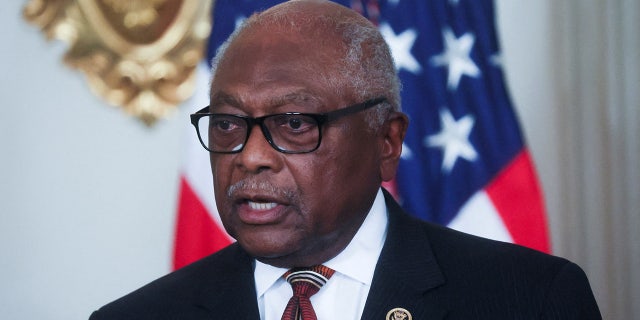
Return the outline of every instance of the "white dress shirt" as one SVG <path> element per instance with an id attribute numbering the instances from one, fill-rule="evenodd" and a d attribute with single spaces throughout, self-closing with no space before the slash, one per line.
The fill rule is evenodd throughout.
<path id="1" fill-rule="evenodd" d="M 326 284 L 314 295 L 310 299 L 319 320 L 348 319 L 360 319 L 370 289 L 375 267 L 381 252 L 386 237 L 388 217 L 383 195 L 381 189 L 377 194 L 371 209 L 357 233 L 345 249 L 335 257 L 322 264 L 336 271 Z M 259 311 L 261 320 L 280 320 L 287 304 L 293 293 L 290 285 L 281 277 L 288 269 L 274 267 L 257 261 L 254 273 Z"/>

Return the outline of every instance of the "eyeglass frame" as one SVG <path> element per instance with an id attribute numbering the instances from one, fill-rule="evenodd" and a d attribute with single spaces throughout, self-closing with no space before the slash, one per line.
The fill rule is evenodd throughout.
<path id="1" fill-rule="evenodd" d="M 252 117 L 243 115 L 205 112 L 209 110 L 210 106 L 207 106 L 193 114 L 190 115 L 191 124 L 194 126 L 200 142 L 203 147 L 211 153 L 222 154 L 231 154 L 240 153 L 246 146 L 251 134 L 252 129 L 255 125 L 259 125 L 263 135 L 271 147 L 279 152 L 287 154 L 301 154 L 313 152 L 319 148 L 322 140 L 322 126 L 327 123 L 352 114 L 360 112 L 388 101 L 386 97 L 378 97 L 332 111 L 324 113 L 311 113 L 291 112 L 272 114 L 259 117 Z M 291 151 L 280 148 L 273 140 L 270 132 L 264 123 L 265 119 L 276 116 L 285 116 L 287 115 L 295 115 L 308 116 L 316 121 L 318 128 L 318 141 L 315 147 L 307 151 Z M 201 118 L 213 116 L 229 116 L 238 118 L 244 120 L 247 124 L 246 137 L 242 145 L 238 150 L 224 151 L 213 151 L 206 146 L 201 136 L 198 124 Z"/>

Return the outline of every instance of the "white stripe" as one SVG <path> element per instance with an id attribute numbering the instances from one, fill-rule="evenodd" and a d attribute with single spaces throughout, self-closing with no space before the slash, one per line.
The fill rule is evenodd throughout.
<path id="1" fill-rule="evenodd" d="M 467 201 L 458 214 L 451 222 L 448 227 L 456 230 L 486 238 L 512 243 L 513 239 L 500 216 L 499 213 L 486 193 L 482 190 L 475 194 Z"/>
<path id="2" fill-rule="evenodd" d="M 299 272 L 294 272 L 288 275 L 286 279 L 290 284 L 295 282 L 302 281 L 310 282 L 316 285 L 316 286 L 321 287 L 329 280 L 321 274 L 310 271 L 297 271 Z"/>

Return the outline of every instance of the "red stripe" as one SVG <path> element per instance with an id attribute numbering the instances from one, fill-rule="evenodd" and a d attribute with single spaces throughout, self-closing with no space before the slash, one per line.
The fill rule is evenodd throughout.
<path id="1" fill-rule="evenodd" d="M 550 244 L 542 193 L 535 175 L 533 164 L 528 150 L 524 149 L 514 159 L 485 189 L 495 206 L 512 237 L 515 243 L 544 252 L 550 252 Z"/>
<path id="2" fill-rule="evenodd" d="M 184 177 L 181 177 L 179 195 L 178 211 L 176 233 L 174 247 L 173 268 L 175 270 L 206 256 L 225 247 L 231 243 L 223 228 L 216 223 Z"/>

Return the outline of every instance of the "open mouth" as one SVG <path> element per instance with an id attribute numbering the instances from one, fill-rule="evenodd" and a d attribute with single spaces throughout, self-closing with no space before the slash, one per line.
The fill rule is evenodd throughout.
<path id="1" fill-rule="evenodd" d="M 291 197 L 282 189 L 277 188 L 268 183 L 259 183 L 261 182 L 251 183 L 247 182 L 242 184 L 238 183 L 229 189 L 228 195 L 234 206 L 238 218 L 242 223 L 250 225 L 272 225 L 277 224 L 287 219 L 293 209 L 295 209 L 291 204 Z"/>
<path id="2" fill-rule="evenodd" d="M 238 217 L 243 223 L 251 225 L 270 225 L 279 223 L 286 218 L 288 210 L 286 205 L 273 199 L 259 199 L 253 198 L 252 200 L 246 199 L 240 201 L 237 210 Z"/>

